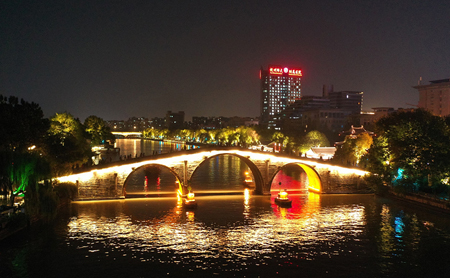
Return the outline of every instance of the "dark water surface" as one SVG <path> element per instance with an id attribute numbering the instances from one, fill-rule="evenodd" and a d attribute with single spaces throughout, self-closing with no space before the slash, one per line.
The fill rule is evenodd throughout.
<path id="1" fill-rule="evenodd" d="M 156 198 L 72 203 L 60 216 L 54 225 L 36 227 L 13 236 L 0 243 L 0 277 L 242 277 L 449 277 L 450 265 L 450 222 L 448 216 L 370 195 L 321 195 L 309 194 L 290 196 L 293 200 L 292 208 L 286 209 L 277 207 L 270 196 L 235 195 L 231 196 L 197 196 L 198 208 L 192 211 L 183 210 L 177 198 Z"/>

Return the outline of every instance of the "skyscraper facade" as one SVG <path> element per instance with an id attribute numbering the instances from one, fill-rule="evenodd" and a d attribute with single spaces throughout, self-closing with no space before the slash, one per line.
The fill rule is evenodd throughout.
<path id="1" fill-rule="evenodd" d="M 267 126 L 268 129 L 274 129 L 275 125 L 274 116 L 280 113 L 284 110 L 291 104 L 300 99 L 301 95 L 301 86 L 302 70 L 298 68 L 292 68 L 280 66 L 269 65 L 267 70 L 261 68 L 260 72 L 261 88 L 261 124 Z"/>

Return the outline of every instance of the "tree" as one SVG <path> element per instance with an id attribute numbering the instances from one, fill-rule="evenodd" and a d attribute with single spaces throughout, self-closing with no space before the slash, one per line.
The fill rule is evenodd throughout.
<path id="1" fill-rule="evenodd" d="M 316 130 L 311 130 L 313 131 L 308 132 L 305 136 L 301 141 L 299 149 L 300 149 L 300 152 L 305 153 L 311 149 L 313 147 L 325 147 L 330 145 L 330 144 L 326 136 L 322 133 Z"/>
<path id="2" fill-rule="evenodd" d="M 367 154 L 373 142 L 372 137 L 367 133 L 362 133 L 356 136 L 354 135 L 347 135 L 344 140 L 344 143 L 340 146 L 338 148 L 333 159 L 338 162 L 345 165 L 358 165 L 360 162 L 362 157 Z"/>
<path id="3" fill-rule="evenodd" d="M 373 142 L 373 138 L 369 134 L 365 132 L 357 136 L 355 140 L 354 149 L 354 154 L 356 158 L 356 163 L 359 164 L 361 160 L 362 157 L 367 154 Z"/>
<path id="4" fill-rule="evenodd" d="M 40 154 L 41 149 L 43 146 L 44 138 L 49 125 L 48 120 L 43 118 L 43 112 L 39 105 L 33 102 L 30 103 L 16 97 L 11 96 L 7 98 L 0 95 L 0 190 L 4 195 L 9 194 L 10 196 L 11 206 L 14 202 L 14 197 L 20 192 L 24 191 L 29 184 L 35 183 L 41 179 L 48 176 L 48 166 L 45 160 Z"/>
<path id="5" fill-rule="evenodd" d="M 369 152 L 370 169 L 376 173 L 389 177 L 388 181 L 394 185 L 403 184 L 415 184 L 414 189 L 430 190 L 430 184 L 432 189 L 441 188 L 443 184 L 448 183 L 450 176 L 450 129 L 443 118 L 433 115 L 429 112 L 422 109 L 412 111 L 394 113 L 379 120 L 376 124 L 376 133 L 379 135 Z"/>
<path id="6" fill-rule="evenodd" d="M 244 126 L 243 126 L 236 128 L 236 132 L 239 133 L 239 145 L 244 146 L 242 147 L 247 147 L 251 145 L 259 143 L 259 136 L 253 128 Z"/>
<path id="7" fill-rule="evenodd" d="M 90 164 L 91 162 L 92 153 L 89 142 L 89 135 L 86 133 L 83 125 L 69 113 L 57 114 L 50 119 L 50 127 L 48 131 L 46 153 L 51 165 L 53 173 L 57 176 L 71 173 L 74 168 L 86 164 Z"/>
<path id="8" fill-rule="evenodd" d="M 228 128 L 224 128 L 219 130 L 218 130 L 215 137 L 217 140 L 219 145 L 230 145 L 230 137 L 233 135 L 234 131 Z M 234 139 L 234 138 L 235 137 L 231 138 Z"/>
<path id="9" fill-rule="evenodd" d="M 104 120 L 96 116 L 92 115 L 85 119 L 84 125 L 85 129 L 86 132 L 90 135 L 91 145 L 96 146 L 100 145 L 108 141 L 114 142 L 115 138 Z"/>
<path id="10" fill-rule="evenodd" d="M 33 102 L 27 102 L 22 99 L 12 96 L 8 98 L 0 95 L 0 149 L 7 150 L 25 151 L 32 146 L 41 146 L 47 130 L 49 126 L 49 120 L 43 118 L 43 112 L 39 105 Z"/>
<path id="11" fill-rule="evenodd" d="M 278 132 L 273 133 L 272 137 L 271 138 L 272 141 L 278 143 L 282 144 L 284 140 L 285 135 L 283 133 L 276 131 Z"/>

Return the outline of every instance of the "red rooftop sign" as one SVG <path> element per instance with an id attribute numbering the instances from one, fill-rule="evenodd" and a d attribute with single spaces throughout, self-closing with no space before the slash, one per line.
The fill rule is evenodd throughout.
<path id="1" fill-rule="evenodd" d="M 269 67 L 269 73 L 272 75 L 278 75 L 287 74 L 290 76 L 302 76 L 302 70 L 300 69 L 291 68 L 283 67 L 285 68 L 279 67 Z"/>

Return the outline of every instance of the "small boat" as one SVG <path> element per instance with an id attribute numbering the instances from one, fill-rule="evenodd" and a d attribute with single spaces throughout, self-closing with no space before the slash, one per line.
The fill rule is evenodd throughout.
<path id="1" fill-rule="evenodd" d="M 243 183 L 243 186 L 246 188 L 254 187 L 254 183 L 252 178 L 249 174 L 249 172 L 245 172 L 245 179 Z"/>
<path id="2" fill-rule="evenodd" d="M 197 202 L 196 202 L 194 193 L 189 192 L 186 197 L 186 198 L 183 203 L 183 207 L 187 209 L 193 209 L 197 207 Z"/>
<path id="3" fill-rule="evenodd" d="M 185 202 L 183 204 L 184 208 L 188 209 L 192 209 L 197 208 L 197 203 L 194 199 L 194 201 L 185 200 Z"/>
<path id="4" fill-rule="evenodd" d="M 285 190 L 278 193 L 278 197 L 276 199 L 275 197 L 275 202 L 278 206 L 283 207 L 291 207 L 292 203 L 292 200 L 288 199 L 288 194 Z"/>

